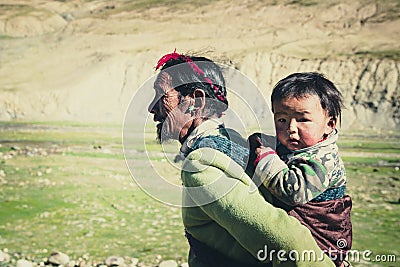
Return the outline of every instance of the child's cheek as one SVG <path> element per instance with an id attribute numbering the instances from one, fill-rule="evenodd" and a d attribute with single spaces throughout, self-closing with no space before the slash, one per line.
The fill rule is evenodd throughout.
<path id="1" fill-rule="evenodd" d="M 313 146 L 314 145 L 320 141 L 320 139 L 318 139 L 311 135 L 307 133 L 301 136 L 302 141 L 305 145 L 307 147 Z"/>
<path id="2" fill-rule="evenodd" d="M 285 136 L 287 135 L 285 130 L 278 128 L 276 130 L 276 134 L 279 141 L 282 142 L 284 139 L 285 141 Z"/>
<path id="3" fill-rule="evenodd" d="M 286 131 L 285 127 L 282 125 L 276 125 L 276 133 L 279 134 L 284 134 Z"/>

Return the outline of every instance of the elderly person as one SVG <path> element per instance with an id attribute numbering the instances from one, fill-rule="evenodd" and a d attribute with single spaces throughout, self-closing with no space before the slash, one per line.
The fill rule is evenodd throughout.
<path id="1" fill-rule="evenodd" d="M 149 112 L 154 114 L 154 121 L 158 122 L 157 129 L 158 138 L 161 142 L 170 139 L 177 139 L 182 145 L 180 152 L 185 159 L 182 167 L 183 199 L 182 216 L 186 234 L 190 247 L 188 263 L 190 267 L 216 266 L 334 266 L 333 262 L 323 253 L 314 240 L 308 229 L 284 211 L 269 204 L 257 190 L 254 193 L 254 183 L 244 171 L 248 162 L 249 152 L 246 141 L 235 132 L 227 129 L 218 120 L 228 106 L 227 92 L 225 86 L 225 81 L 219 66 L 207 58 L 182 55 L 175 52 L 165 55 L 160 59 L 156 68 L 162 68 L 154 84 L 155 97 L 149 107 Z"/>

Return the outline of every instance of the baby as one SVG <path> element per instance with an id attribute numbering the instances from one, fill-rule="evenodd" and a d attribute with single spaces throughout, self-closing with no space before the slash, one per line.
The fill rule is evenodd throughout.
<path id="1" fill-rule="evenodd" d="M 294 73 L 278 82 L 272 92 L 271 99 L 278 144 L 275 151 L 270 147 L 262 145 L 261 139 L 259 139 L 260 145 L 256 150 L 257 157 L 255 161 L 255 174 L 262 183 L 274 197 L 274 204 L 283 208 L 291 215 L 295 217 L 303 224 L 309 228 L 319 246 L 330 256 L 337 266 L 342 266 L 347 251 L 351 248 L 352 236 L 352 228 L 350 218 L 350 212 L 352 204 L 350 196 L 345 195 L 346 181 L 346 175 L 343 163 L 338 153 L 336 142 L 338 138 L 337 122 L 341 115 L 342 101 L 342 96 L 334 84 L 319 73 Z"/>

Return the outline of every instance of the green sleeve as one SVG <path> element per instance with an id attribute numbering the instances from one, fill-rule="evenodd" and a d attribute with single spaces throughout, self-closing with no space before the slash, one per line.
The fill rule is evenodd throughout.
<path id="1" fill-rule="evenodd" d="M 195 203 L 204 203 L 204 197 L 215 197 L 215 201 L 199 207 L 204 215 L 226 231 L 238 244 L 255 258 L 261 255 L 260 251 L 267 249 L 272 258 L 275 266 L 334 266 L 333 262 L 323 253 L 316 243 L 308 229 L 300 224 L 296 219 L 288 215 L 283 209 L 276 208 L 264 200 L 257 190 L 253 190 L 251 179 L 235 165 L 229 157 L 217 151 L 207 148 L 202 148 L 190 153 L 183 166 L 182 177 L 183 185 L 190 188 L 195 187 L 199 190 L 193 195 L 190 191 L 186 192 Z M 284 252 L 288 261 L 279 262 L 277 254 L 279 250 Z M 308 257 L 300 257 L 303 255 L 314 254 L 316 258 L 310 262 Z M 228 184 L 229 190 L 221 195 L 221 188 L 225 190 L 223 184 Z M 299 254 L 298 260 L 292 262 L 289 257 L 290 252 L 293 259 Z M 234 244 L 224 244 L 228 247 Z M 207 231 L 204 231 L 203 235 L 207 235 Z M 201 229 L 200 224 L 196 229 Z M 281 257 L 286 258 L 281 253 Z"/>

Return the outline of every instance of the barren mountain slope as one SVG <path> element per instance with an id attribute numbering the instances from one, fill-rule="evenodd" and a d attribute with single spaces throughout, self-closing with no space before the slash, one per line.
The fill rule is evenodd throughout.
<path id="1" fill-rule="evenodd" d="M 399 59 L 400 3 L 396 1 L 373 1 L 369 0 L 349 1 L 271 1 L 202 1 L 198 0 L 184 1 L 175 0 L 163 1 L 90 1 L 0 0 L 0 120 L 19 120 L 105 122 L 121 123 L 128 104 L 137 89 L 155 73 L 154 64 L 160 56 L 175 49 L 179 52 L 193 51 L 204 54 L 218 61 L 231 64 L 252 80 L 268 99 L 271 88 L 279 79 L 293 71 L 320 71 L 337 84 L 345 96 L 346 111 L 343 117 L 343 127 L 386 129 L 398 130 L 400 126 Z"/>

